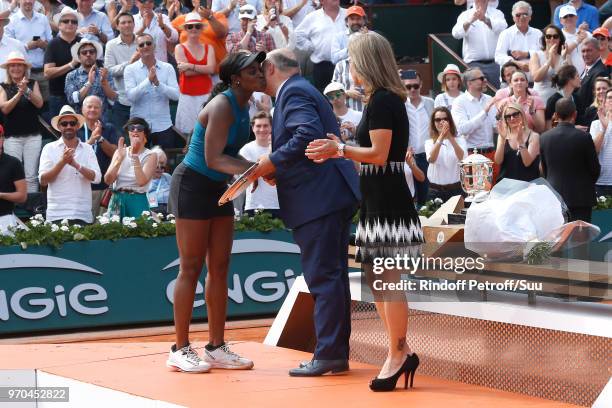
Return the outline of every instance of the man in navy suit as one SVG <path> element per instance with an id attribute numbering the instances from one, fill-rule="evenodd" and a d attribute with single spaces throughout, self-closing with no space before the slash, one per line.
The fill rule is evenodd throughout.
<path id="1" fill-rule="evenodd" d="M 263 67 L 267 83 L 266 93 L 276 98 L 273 120 L 272 154 L 260 158 L 257 171 L 253 178 L 273 175 L 276 182 L 281 218 L 287 227 L 293 229 L 293 236 L 301 251 L 301 260 L 304 278 L 314 299 L 314 321 L 317 343 L 312 361 L 302 364 L 288 373 L 292 376 L 318 376 L 329 372 L 336 373 L 348 370 L 351 301 L 348 277 L 348 251 L 350 222 L 360 196 L 358 177 L 352 162 L 344 159 L 332 159 L 318 165 L 305 156 L 305 149 L 310 141 L 327 137 L 328 132 L 339 136 L 339 126 L 330 104 L 323 95 L 299 74 L 299 63 L 293 52 L 286 49 L 279 49 L 269 53 Z"/>

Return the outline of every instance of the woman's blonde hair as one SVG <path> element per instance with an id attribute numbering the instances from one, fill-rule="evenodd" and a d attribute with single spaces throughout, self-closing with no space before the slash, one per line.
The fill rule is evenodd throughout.
<path id="1" fill-rule="evenodd" d="M 607 84 L 609 90 L 612 86 L 611 83 L 609 79 L 605 77 L 597 77 L 594 82 L 593 85 L 593 92 L 594 100 L 591 106 L 598 108 L 600 107 L 599 102 L 596 95 L 596 89 L 597 85 L 599 82 L 603 82 Z"/>
<path id="2" fill-rule="evenodd" d="M 523 112 L 523 108 L 520 104 L 513 102 L 509 102 L 504 105 L 502 113 L 502 119 L 506 124 L 507 125 L 507 122 L 505 118 L 506 113 L 508 109 L 512 109 L 517 111 L 520 112 L 521 117 L 523 122 L 523 130 L 526 132 L 530 131 L 529 130 L 527 118 L 524 111 Z M 510 126 L 506 126 L 508 132 L 510 131 L 509 127 Z"/>
<path id="3" fill-rule="evenodd" d="M 348 51 L 350 63 L 355 71 L 363 82 L 365 91 L 368 98 L 378 89 L 385 89 L 398 95 L 404 101 L 407 99 L 408 93 L 399 76 L 394 54 L 391 45 L 385 37 L 373 31 L 369 31 L 355 36 L 350 40 L 348 47 Z"/>
<path id="4" fill-rule="evenodd" d="M 6 75 L 5 82 L 10 85 L 16 84 L 11 77 L 11 76 L 8 71 L 9 71 L 9 66 L 12 65 L 22 65 L 24 68 L 24 76 L 28 81 L 30 72 L 29 68 L 25 65 L 18 63 L 14 63 L 16 64 L 8 64 L 6 70 Z"/>

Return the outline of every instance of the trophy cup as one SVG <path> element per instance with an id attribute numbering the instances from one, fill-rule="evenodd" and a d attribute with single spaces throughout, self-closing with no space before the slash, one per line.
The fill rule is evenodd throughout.
<path id="1" fill-rule="evenodd" d="M 460 172 L 460 179 L 462 188 L 468 195 L 465 201 L 467 207 L 474 202 L 478 203 L 486 200 L 488 193 L 492 189 L 493 175 L 493 162 L 485 156 L 479 154 L 475 148 L 472 153 L 459 162 Z"/>

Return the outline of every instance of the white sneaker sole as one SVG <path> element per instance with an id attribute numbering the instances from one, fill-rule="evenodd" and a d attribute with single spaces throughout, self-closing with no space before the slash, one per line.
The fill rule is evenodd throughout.
<path id="1" fill-rule="evenodd" d="M 239 370 L 248 370 L 253 368 L 255 364 L 251 362 L 251 364 L 238 366 L 229 364 L 221 363 L 216 362 L 206 361 L 209 365 L 210 364 L 212 368 L 220 369 Z"/>
<path id="2" fill-rule="evenodd" d="M 176 371 L 194 374 L 202 373 L 206 373 L 210 371 L 211 370 L 211 366 L 208 367 L 203 369 L 202 368 L 192 369 L 191 370 L 187 369 L 183 369 L 173 362 L 169 360 L 167 360 L 166 365 L 171 371 Z"/>

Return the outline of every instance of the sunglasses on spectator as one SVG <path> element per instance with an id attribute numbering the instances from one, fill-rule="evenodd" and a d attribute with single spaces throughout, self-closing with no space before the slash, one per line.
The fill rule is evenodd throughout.
<path id="1" fill-rule="evenodd" d="M 447 122 L 449 121 L 448 117 L 444 117 L 442 118 L 434 118 L 434 122 L 437 123 L 443 122 L 443 121 Z"/>
<path id="2" fill-rule="evenodd" d="M 508 121 L 508 120 L 515 119 L 519 118 L 521 114 L 521 112 L 515 111 L 515 112 L 505 115 L 504 114 L 504 119 Z"/>
<path id="3" fill-rule="evenodd" d="M 596 36 L 592 36 L 600 41 L 607 40 L 605 41 L 609 40 L 609 38 L 604 36 L 598 35 L 594 35 Z"/>
<path id="4" fill-rule="evenodd" d="M 421 85 L 419 84 L 408 84 L 404 87 L 408 90 L 417 90 L 419 89 Z"/>
<path id="5" fill-rule="evenodd" d="M 519 13 L 515 14 L 516 19 L 517 18 L 520 18 L 529 16 L 529 14 L 527 13 Z"/>
<path id="6" fill-rule="evenodd" d="M 132 124 L 127 127 L 128 131 L 133 132 L 144 132 L 145 128 L 145 126 L 144 125 L 136 124 Z"/>
<path id="7" fill-rule="evenodd" d="M 138 44 L 139 49 L 140 48 L 144 48 L 146 46 L 152 46 L 152 41 L 144 41 Z"/>
<path id="8" fill-rule="evenodd" d="M 342 91 L 337 91 L 334 93 L 330 93 L 325 96 L 329 99 L 328 100 L 332 101 L 336 99 L 339 99 L 345 93 Z"/>
<path id="9" fill-rule="evenodd" d="M 486 80 L 485 76 L 482 76 L 474 78 L 468 80 L 469 82 L 470 80 L 470 82 L 479 80 L 482 81 Z"/>
<path id="10" fill-rule="evenodd" d="M 559 34 L 546 34 L 545 37 L 547 40 L 554 39 L 558 39 L 560 38 Z"/>
<path id="11" fill-rule="evenodd" d="M 82 55 L 96 55 L 97 53 L 98 52 L 94 49 L 85 49 L 78 52 Z"/>
<path id="12" fill-rule="evenodd" d="M 61 20 L 60 23 L 69 24 L 77 25 L 78 24 L 78 20 L 74 19 L 63 19 L 65 20 Z"/>
<path id="13" fill-rule="evenodd" d="M 186 24 L 185 26 L 186 30 L 190 30 L 195 29 L 197 30 L 202 29 L 203 25 L 201 24 Z"/>
<path id="14" fill-rule="evenodd" d="M 72 121 L 63 121 L 58 124 L 62 127 L 66 127 L 71 126 L 69 127 L 74 127 L 76 126 L 78 122 L 76 120 Z"/>

